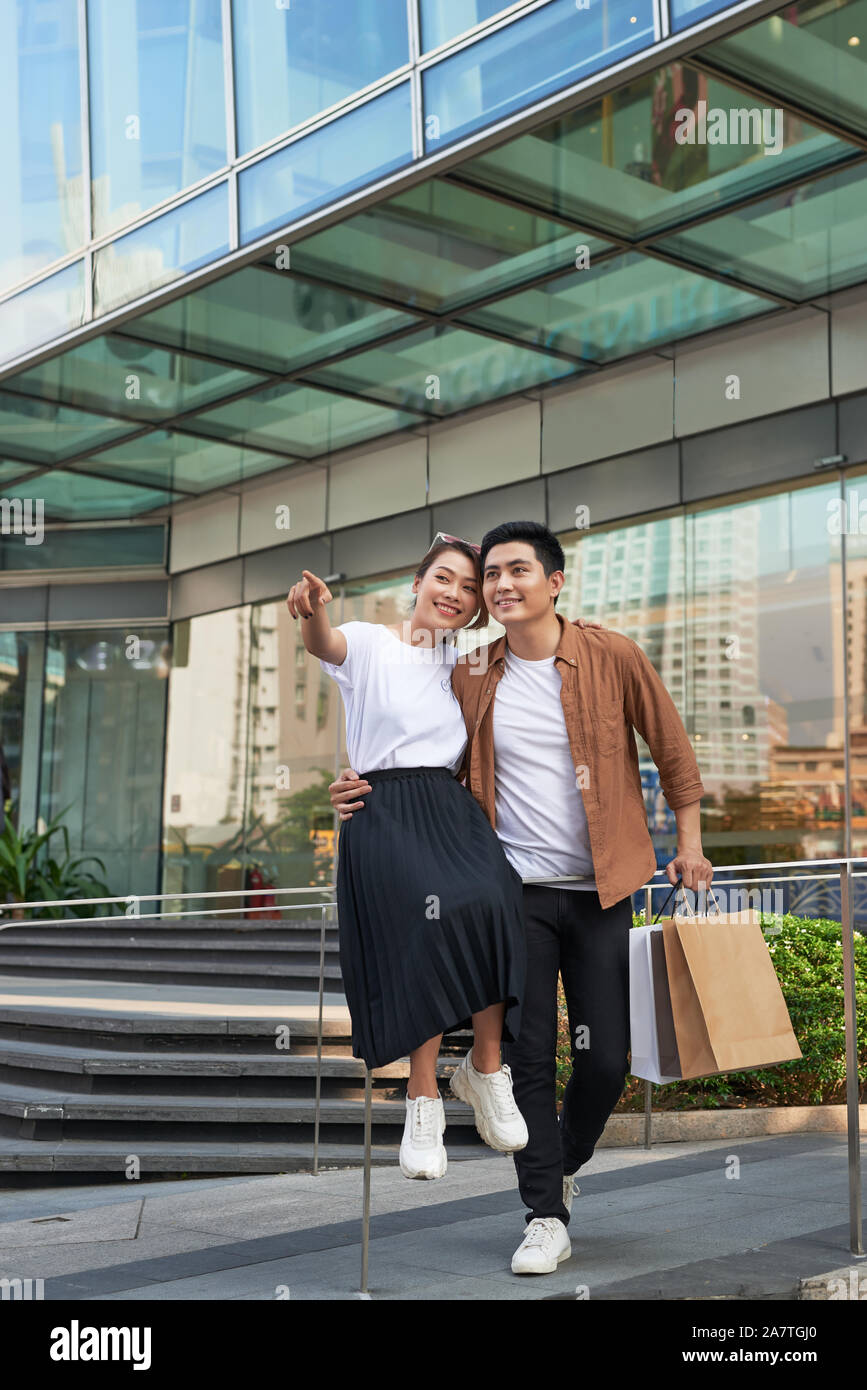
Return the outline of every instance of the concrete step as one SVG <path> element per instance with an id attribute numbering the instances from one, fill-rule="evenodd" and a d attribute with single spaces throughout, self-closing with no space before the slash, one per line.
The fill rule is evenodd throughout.
<path id="1" fill-rule="evenodd" d="M 311 982 L 319 979 L 318 953 L 314 962 L 294 959 L 289 953 L 273 961 L 226 959 L 231 953 L 221 950 L 219 960 L 204 951 L 199 959 L 160 959 L 150 955 L 113 955 L 106 951 L 78 953 L 72 946 L 66 954 L 41 953 L 30 947 L 18 955 L 14 949 L 4 950 L 0 933 L 0 972 L 9 975 L 50 974 L 54 979 L 87 978 L 98 980 L 116 978 L 138 981 L 193 983 L 198 978 L 219 976 L 237 988 L 271 986 L 278 981 L 288 988 L 310 988 Z M 342 979 L 339 965 L 333 956 L 326 959 L 324 970 L 325 989 L 330 992 L 341 991 Z"/>
<path id="2" fill-rule="evenodd" d="M 3 931 L 0 935 L 0 952 L 13 952 L 68 950 L 97 952 L 143 950 L 156 954 L 160 952 L 183 952 L 194 958 L 217 947 L 226 956 L 257 954 L 278 958 L 284 953 L 314 955 L 318 958 L 320 947 L 318 940 L 306 940 L 288 936 L 284 938 L 237 934 L 227 934 L 218 938 L 200 937 L 178 933 L 116 932 L 102 936 L 77 929 L 36 928 L 28 932 Z M 324 949 L 326 954 L 336 954 L 339 949 L 337 938 L 325 936 Z"/>
<path id="3" fill-rule="evenodd" d="M 256 1142 L 235 1144 L 163 1140 L 139 1142 L 134 1151 L 139 1161 L 142 1176 L 157 1173 L 176 1175 L 195 1173 L 232 1174 L 311 1171 L 313 1159 L 313 1144 Z M 0 1172 L 84 1173 L 125 1174 L 128 1169 L 130 1149 L 115 1142 L 66 1139 L 55 1141 L 11 1139 L 0 1136 Z M 335 1144 L 324 1141 L 319 1144 L 319 1164 L 322 1169 L 360 1167 L 363 1161 L 363 1146 L 357 1143 Z M 398 1163 L 399 1142 L 372 1144 L 371 1156 L 374 1166 L 390 1166 Z M 449 1163 L 483 1156 L 500 1157 L 482 1145 L 449 1146 Z"/>
<path id="4" fill-rule="evenodd" d="M 317 1034 L 317 1018 L 293 1017 L 291 1011 L 252 1017 L 216 1017 L 203 1014 L 188 1015 L 153 1012 L 132 1013 L 98 1012 L 83 1008 L 79 1010 L 59 1006 L 5 1005 L 0 1006 L 0 1030 L 26 1030 L 26 1036 L 32 1036 L 33 1029 L 68 1030 L 80 1033 L 92 1033 L 151 1038 L 198 1036 L 213 1038 L 242 1039 L 273 1038 L 276 1028 L 290 1026 L 292 1037 L 316 1039 Z M 322 1025 L 323 1036 L 331 1040 L 349 1043 L 351 1036 L 348 1011 L 344 1019 L 324 1018 Z M 472 1036 L 468 1031 L 448 1036 L 463 1039 Z M 315 1006 L 316 996 L 311 993 L 311 1001 Z"/>

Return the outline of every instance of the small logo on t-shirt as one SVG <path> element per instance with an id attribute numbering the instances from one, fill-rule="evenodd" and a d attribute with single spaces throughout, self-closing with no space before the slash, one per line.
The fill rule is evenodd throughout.
<path id="1" fill-rule="evenodd" d="M 441 680 L 441 688 L 446 692 L 450 690 L 452 685 L 450 677 Z"/>

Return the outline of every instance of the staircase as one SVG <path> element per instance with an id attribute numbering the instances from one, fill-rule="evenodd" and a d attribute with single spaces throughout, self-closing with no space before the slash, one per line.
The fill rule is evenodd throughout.
<path id="1" fill-rule="evenodd" d="M 266 921 L 202 918 L 171 920 L 116 917 L 85 920 L 71 920 L 43 926 L 22 923 L 0 929 L 0 975 L 50 976 L 54 979 L 75 978 L 198 985 L 221 979 L 233 988 L 284 987 L 288 990 L 318 991 L 321 925 L 320 920 Z M 336 921 L 325 922 L 325 954 L 324 993 L 342 992 Z"/>
<path id="2" fill-rule="evenodd" d="M 24 923 L 0 931 L 0 975 L 34 979 L 32 994 L 63 981 L 64 1003 L 0 1003 L 0 1172 L 125 1173 L 136 1158 L 139 1173 L 270 1173 L 313 1168 L 320 924 L 189 919 L 182 926 L 122 919 L 34 927 Z M 354 1166 L 363 1162 L 364 1064 L 352 1056 L 349 1015 L 323 1020 L 319 1157 L 321 1167 Z M 378 1070 L 372 1081 L 372 1162 L 396 1164 L 405 1118 L 405 1083 L 410 1067 L 405 1059 Z M 169 993 L 194 998 L 176 986 L 209 985 L 209 999 L 221 981 L 228 991 L 265 987 L 304 992 L 303 1017 L 294 1017 L 291 1001 L 268 1017 L 238 1017 L 220 1002 L 172 1013 L 161 1002 Z M 472 1109 L 450 1097 L 446 1081 L 472 1042 L 469 1033 L 448 1035 L 437 1065 L 448 1125 L 447 1140 L 450 1159 L 491 1154 L 476 1134 Z M 69 996 L 97 994 L 96 981 L 149 983 L 148 1000 L 120 1011 L 69 1004 Z M 326 998 L 331 1015 L 342 1001 L 335 925 L 326 928 Z"/>

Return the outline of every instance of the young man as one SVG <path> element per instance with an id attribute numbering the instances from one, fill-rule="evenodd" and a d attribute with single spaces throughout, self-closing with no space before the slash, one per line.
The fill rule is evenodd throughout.
<path id="1" fill-rule="evenodd" d="M 517 1042 L 504 1048 L 516 1100 L 530 1130 L 528 1146 L 514 1154 L 521 1197 L 529 1208 L 525 1237 L 511 1261 L 515 1274 L 549 1273 L 572 1254 L 569 1235 L 574 1173 L 589 1160 L 627 1078 L 629 1039 L 628 936 L 632 920 L 631 896 L 657 870 L 641 789 L 633 727 L 644 737 L 659 770 L 662 790 L 677 819 L 677 855 L 667 866 L 668 879 L 693 890 L 711 884 L 712 868 L 701 848 L 699 807 L 703 789 L 691 744 L 672 700 L 648 658 L 632 640 L 611 630 L 575 627 L 556 614 L 556 600 L 565 582 L 563 550 L 553 533 L 536 522 L 508 522 L 486 533 L 481 548 L 484 598 L 491 614 L 507 631 L 488 648 L 485 662 L 461 660 L 454 669 L 452 688 L 462 707 L 469 741 L 464 762 L 467 785 L 495 828 L 509 860 L 523 878 L 528 960 L 521 1030 Z M 558 1123 L 555 1101 L 558 972 L 562 978 L 569 1020 L 573 1065 Z M 351 772 L 332 785 L 332 801 L 343 816 L 364 805 L 356 798 L 370 789 Z"/>

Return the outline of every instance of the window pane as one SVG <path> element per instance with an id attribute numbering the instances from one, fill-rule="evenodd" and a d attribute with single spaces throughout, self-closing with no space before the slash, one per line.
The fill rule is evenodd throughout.
<path id="1" fill-rule="evenodd" d="M 698 513 L 688 518 L 689 644 L 686 651 L 693 709 L 691 729 L 707 795 L 703 798 L 704 846 L 711 860 L 756 862 L 831 857 L 843 853 L 843 665 L 838 644 L 843 622 L 840 574 L 840 538 L 829 533 L 827 508 L 839 495 L 839 484 L 832 483 Z M 705 638 L 706 663 L 697 663 L 697 641 Z"/>
<path id="2" fill-rule="evenodd" d="M 673 341 L 768 310 L 767 300 L 676 266 L 630 253 L 507 298 L 482 309 L 466 313 L 467 321 L 522 340 L 598 362 L 610 361 L 656 344 Z"/>
<path id="3" fill-rule="evenodd" d="M 177 279 L 228 252 L 228 187 L 223 183 L 116 241 L 94 254 L 95 276 L 95 313 L 101 313 Z"/>
<path id="4" fill-rule="evenodd" d="M 27 545 L 24 538 L 4 536 L 0 552 L 0 569 L 10 570 L 100 568 L 152 566 L 164 566 L 166 539 L 165 526 L 129 526 L 115 529 L 55 531 L 47 532 L 40 546 Z"/>
<path id="5" fill-rule="evenodd" d="M 395 88 L 241 172 L 238 178 L 241 242 L 249 242 L 287 224 L 342 194 L 371 182 L 412 161 L 410 88 L 408 82 Z"/>
<path id="6" fill-rule="evenodd" d="M 467 180 L 577 221 L 585 220 L 631 240 L 647 236 L 709 213 L 719 213 L 734 202 L 755 196 L 858 157 L 854 146 L 780 110 L 764 107 L 729 84 L 708 76 L 686 63 L 673 63 L 629 83 L 588 106 L 468 162 L 463 168 Z"/>
<path id="7" fill-rule="evenodd" d="M 167 727 L 164 822 L 164 892 L 222 891 L 243 886 L 242 869 L 247 729 L 250 675 L 250 609 L 242 607 L 201 616 L 174 624 Z M 220 900 L 219 908 L 243 907 L 243 900 Z M 206 702 L 200 697 L 203 690 L 209 691 Z"/>
<path id="8" fill-rule="evenodd" d="M 290 4 L 263 3 L 259 0 L 234 0 L 234 54 L 239 154 L 248 153 L 408 63 L 407 0 L 294 0 Z"/>
<path id="9" fill-rule="evenodd" d="M 329 286 L 312 284 L 288 272 L 273 273 L 249 266 L 135 320 L 135 336 L 193 352 L 214 353 L 222 358 L 274 372 L 286 372 L 314 359 L 318 361 L 411 323 L 410 316 L 380 306 Z M 294 245 L 291 252 L 293 268 L 299 259 Z"/>
<path id="10" fill-rule="evenodd" d="M 286 466 L 287 459 L 179 433 L 161 430 L 151 432 L 124 445 L 103 451 L 93 457 L 88 466 L 94 472 L 121 480 L 197 494 Z"/>
<path id="11" fill-rule="evenodd" d="M 422 51 L 426 52 L 459 35 L 508 8 L 512 0 L 419 0 L 421 28 Z"/>
<path id="12" fill-rule="evenodd" d="M 867 133 L 867 105 L 864 92 L 867 79 L 867 28 L 864 0 L 830 5 L 823 0 L 803 0 L 735 35 L 708 46 L 701 54 L 726 72 L 742 76 L 782 99 L 795 99 L 805 110 L 818 112 L 857 132 Z"/>
<path id="13" fill-rule="evenodd" d="M 255 448 L 281 450 L 291 456 L 307 458 L 419 423 L 417 416 L 364 401 L 358 401 L 301 386 L 279 384 L 237 402 L 201 414 L 196 421 L 196 429 Z"/>
<path id="14" fill-rule="evenodd" d="M 81 325 L 84 321 L 85 310 L 84 291 L 84 262 L 80 261 L 0 304 L 0 360 L 8 361 Z"/>
<path id="15" fill-rule="evenodd" d="M 82 245 L 85 235 L 82 190 L 82 147 L 77 16 L 77 0 L 53 0 L 52 5 L 39 5 L 30 0 L 5 0 L 0 7 L 0 182 L 3 193 L 3 212 L 0 221 L 0 289 L 11 286 Z"/>
<path id="16" fill-rule="evenodd" d="M 670 12 L 670 24 L 672 32 L 678 32 L 699 22 L 729 7 L 736 0 L 669 0 Z"/>
<path id="17" fill-rule="evenodd" d="M 520 207 L 505 210 L 502 202 L 435 178 L 292 246 L 293 269 L 436 312 L 449 312 L 476 299 L 507 290 L 549 270 L 575 265 L 576 243 L 583 242 L 594 256 L 611 244 Z"/>
<path id="18" fill-rule="evenodd" d="M 158 420 L 204 405 L 263 380 L 261 376 L 153 347 L 117 335 L 110 334 L 93 340 L 5 381 L 10 390 L 99 411 L 116 412 L 131 419 Z"/>
<path id="19" fill-rule="evenodd" d="M 566 360 L 457 329 L 442 330 L 433 327 L 389 345 L 358 354 L 330 368 L 310 372 L 309 378 L 322 386 L 365 394 L 395 407 L 406 406 L 440 416 L 575 373 L 576 368 Z"/>
<path id="20" fill-rule="evenodd" d="M 70 520 L 93 520 L 123 518 L 155 509 L 179 498 L 170 492 L 126 485 L 101 478 L 54 470 L 6 489 L 6 497 L 19 497 L 41 503 L 45 519 Z"/>
<path id="21" fill-rule="evenodd" d="M 625 58 L 654 42 L 653 0 L 593 0 L 586 9 L 576 9 L 575 0 L 553 0 L 547 5 L 423 72 L 426 150 L 430 153 L 447 143 Z"/>
<path id="22" fill-rule="evenodd" d="M 99 856 L 106 869 L 90 863 L 84 867 L 105 879 L 112 895 L 157 891 L 164 719 L 170 654 L 167 628 L 141 628 L 136 656 L 128 656 L 130 630 L 50 633 L 46 660 L 40 813 L 46 821 L 69 806 L 62 823 L 68 827 L 72 853 Z"/>
<path id="23" fill-rule="evenodd" d="M 791 297 L 802 299 L 840 289 L 863 280 L 867 271 L 867 181 L 863 164 L 761 201 L 660 242 L 660 247 L 704 266 Z"/>
<path id="24" fill-rule="evenodd" d="M 14 457 L 40 463 L 58 462 L 96 444 L 129 434 L 137 427 L 133 423 L 104 418 L 81 410 L 74 410 L 49 401 L 35 400 L 5 392 L 0 387 L 0 436 L 5 450 Z"/>
<path id="25" fill-rule="evenodd" d="M 161 0 L 157 5 L 129 0 L 88 0 L 92 181 L 94 231 L 97 237 L 131 221 L 150 208 L 226 165 L 224 87 L 221 0 Z"/>
<path id="26" fill-rule="evenodd" d="M 684 721 L 688 719 L 687 686 L 681 658 L 685 625 L 685 592 L 684 517 L 676 517 L 608 531 L 593 528 L 581 535 L 561 538 L 566 556 L 566 583 L 558 606 L 565 617 L 592 616 L 638 643 L 656 668 Z M 658 867 L 664 866 L 675 854 L 676 822 L 661 793 L 659 775 L 648 748 L 636 731 L 641 783 Z"/>

